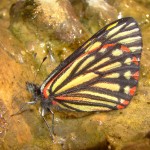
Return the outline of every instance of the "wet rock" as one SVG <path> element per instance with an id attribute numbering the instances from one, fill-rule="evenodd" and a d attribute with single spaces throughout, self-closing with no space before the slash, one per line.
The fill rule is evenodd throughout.
<path id="1" fill-rule="evenodd" d="M 141 3 L 134 0 L 126 1 L 128 0 L 118 0 L 114 2 L 113 5 L 118 10 L 119 14 L 120 17 L 125 16 L 134 16 L 135 18 L 139 23 L 144 24 L 148 22 L 150 22 L 150 19 L 149 14 L 150 16 L 149 8 L 144 7 L 144 5 L 141 5 Z"/>
<path id="2" fill-rule="evenodd" d="M 68 1 L 54 1 L 50 4 L 51 1 L 35 1 L 29 0 L 27 1 L 19 1 L 11 7 L 11 3 L 6 3 L 7 8 L 11 8 L 10 14 L 11 18 L 10 28 L 8 30 L 8 22 L 10 21 L 8 15 L 1 15 L 0 20 L 0 89 L 0 129 L 2 134 L 0 134 L 0 149 L 22 149 L 20 150 L 29 149 L 106 149 L 140 149 L 149 148 L 149 141 L 150 109 L 149 99 L 150 95 L 150 76 L 149 45 L 149 24 L 146 18 L 141 18 L 138 13 L 134 13 L 135 9 L 131 9 L 131 1 L 123 1 L 123 4 L 129 5 L 130 7 L 123 7 L 121 2 L 114 5 L 109 1 L 109 4 L 104 1 L 94 1 L 98 3 L 102 2 L 103 6 L 97 5 L 98 9 L 96 7 L 95 3 L 93 4 L 89 1 L 76 3 L 72 0 L 71 3 Z M 55 111 L 55 126 L 54 130 L 55 134 L 54 141 L 50 138 L 48 129 L 38 112 L 39 105 L 33 106 L 25 107 L 23 113 L 16 116 L 10 117 L 13 113 L 17 112 L 25 102 L 32 100 L 32 98 L 26 90 L 25 83 L 27 81 L 33 82 L 37 73 L 37 69 L 40 63 L 39 59 L 43 60 L 43 56 L 47 55 L 50 50 L 56 56 L 60 56 L 59 60 L 62 60 L 71 53 L 72 49 L 78 46 L 84 38 L 84 32 L 80 33 L 80 29 L 88 28 L 85 32 L 89 34 L 88 29 L 93 32 L 100 28 L 100 22 L 104 23 L 108 21 L 106 17 L 114 19 L 111 13 L 115 14 L 117 9 L 117 17 L 121 11 L 122 16 L 129 15 L 138 19 L 142 28 L 144 47 L 141 64 L 141 76 L 137 93 L 134 97 L 130 105 L 126 109 L 119 111 L 115 111 L 103 113 L 96 113 L 86 116 L 82 116 L 81 113 L 78 114 L 66 112 L 66 115 L 62 112 Z M 58 63 L 53 62 L 50 67 L 48 62 L 39 72 L 35 82 L 40 84 L 43 80 Z M 80 10 L 78 17 L 74 14 L 72 7 L 77 11 L 77 6 L 84 9 Z M 50 126 L 51 126 L 51 113 L 45 116 Z M 143 6 L 138 6 L 139 10 L 141 13 L 147 9 Z M 60 12 L 56 12 L 55 8 L 59 8 Z M 67 32 L 70 26 L 72 31 Z M 133 5 L 139 3 L 132 1 Z M 45 70 L 47 64 L 49 71 Z M 106 19 L 100 21 L 99 18 L 104 18 Z M 82 39 L 76 42 L 76 38 Z M 109 12 L 105 14 L 105 9 Z M 102 12 L 97 11 L 101 8 Z M 146 24 L 141 23 L 146 21 Z M 38 55 L 35 57 L 35 52 Z M 54 12 L 51 14 L 48 12 Z"/>
<path id="3" fill-rule="evenodd" d="M 105 25 L 117 19 L 117 14 L 118 16 L 117 10 L 116 8 L 108 4 L 106 1 L 102 0 L 94 0 L 79 1 L 71 0 L 71 2 L 74 8 L 76 13 L 86 28 L 90 31 L 91 35 L 98 31 L 101 28 Z"/>
<path id="4" fill-rule="evenodd" d="M 150 148 L 150 140 L 141 140 L 139 141 L 138 141 L 128 144 L 121 149 L 124 150 L 134 150 L 132 149 L 141 150 L 149 150 Z"/>
<path id="5" fill-rule="evenodd" d="M 55 0 L 51 1 L 41 0 L 42 1 L 36 0 L 38 1 L 30 0 L 31 1 L 25 0 L 27 1 L 19 1 L 16 3 L 12 5 L 10 12 L 10 20 L 11 18 L 10 28 L 11 30 L 17 38 L 25 44 L 26 48 L 35 53 L 37 53 L 37 58 L 44 58 L 45 55 L 53 55 L 54 53 L 54 59 L 59 60 L 64 59 L 65 56 L 66 58 L 66 54 L 70 53 L 70 44 L 74 45 L 77 44 L 81 43 L 81 42 L 87 35 L 84 29 L 84 28 L 77 18 L 69 1 L 67 0 L 59 1 Z M 68 43 L 69 44 L 64 44 L 64 42 Z M 50 54 L 49 51 L 53 51 Z"/>

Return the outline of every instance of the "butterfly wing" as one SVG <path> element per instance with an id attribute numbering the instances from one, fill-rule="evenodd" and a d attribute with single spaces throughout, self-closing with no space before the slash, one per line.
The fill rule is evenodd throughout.
<path id="1" fill-rule="evenodd" d="M 140 31 L 138 26 L 136 22 L 133 18 L 128 17 L 116 21 L 106 26 L 89 39 L 87 42 L 80 47 L 53 71 L 44 82 L 41 87 L 41 91 L 45 98 L 53 97 L 53 102 L 63 108 L 72 110 L 85 111 L 99 111 L 117 109 L 125 108 L 128 105 L 136 90 L 139 74 L 139 64 L 141 55 L 142 45 L 142 40 Z"/>

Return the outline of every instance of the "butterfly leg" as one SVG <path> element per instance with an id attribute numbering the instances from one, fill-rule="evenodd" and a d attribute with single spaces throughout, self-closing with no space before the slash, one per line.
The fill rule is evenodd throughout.
<path id="1" fill-rule="evenodd" d="M 50 111 L 52 115 L 52 133 L 54 136 L 54 113 L 50 108 Z"/>
<path id="2" fill-rule="evenodd" d="M 41 115 L 41 116 L 43 119 L 49 131 L 50 135 L 50 137 L 51 137 L 53 141 L 54 137 L 53 139 L 54 135 L 54 113 L 49 109 L 52 114 L 52 127 L 50 127 L 50 126 L 44 116 L 45 116 L 45 108 L 40 108 L 39 111 Z"/>

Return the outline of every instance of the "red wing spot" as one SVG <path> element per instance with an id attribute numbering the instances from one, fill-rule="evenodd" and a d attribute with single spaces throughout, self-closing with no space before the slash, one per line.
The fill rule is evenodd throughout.
<path id="1" fill-rule="evenodd" d="M 129 54 L 130 50 L 128 47 L 121 45 L 121 50 L 125 52 L 128 52 Z"/>
<path id="2" fill-rule="evenodd" d="M 123 109 L 125 107 L 122 105 L 117 105 L 117 109 Z"/>
<path id="3" fill-rule="evenodd" d="M 66 98 L 67 97 L 59 96 L 57 97 L 56 98 L 56 99 L 61 100 L 65 100 Z"/>
<path id="4" fill-rule="evenodd" d="M 134 94 L 136 90 L 136 86 L 135 86 L 131 88 L 130 91 L 130 95 L 134 95 Z"/>
<path id="5" fill-rule="evenodd" d="M 138 71 L 136 72 L 131 76 L 136 80 L 138 80 L 139 76 L 139 71 Z"/>
<path id="6" fill-rule="evenodd" d="M 48 98 L 47 90 L 48 88 L 47 87 L 49 86 L 46 86 L 43 90 L 43 94 L 45 98 Z M 48 85 L 49 85 L 49 84 L 48 83 Z"/>
<path id="7" fill-rule="evenodd" d="M 136 64 L 137 66 L 138 64 L 138 59 L 135 57 L 133 57 L 132 60 L 132 62 Z"/>
<path id="8" fill-rule="evenodd" d="M 124 104 L 122 105 L 117 105 L 118 110 L 119 109 L 121 109 L 125 108 L 125 105 L 126 107 L 129 103 L 129 101 L 128 100 L 122 100 L 124 101 L 120 104 Z M 124 106 L 123 107 L 123 105 L 124 105 Z"/>
<path id="9" fill-rule="evenodd" d="M 56 105 L 58 103 L 56 101 L 52 101 L 52 105 Z"/>
<path id="10" fill-rule="evenodd" d="M 103 48 L 107 48 L 115 45 L 116 44 L 107 44 L 103 46 Z"/>
<path id="11" fill-rule="evenodd" d="M 125 100 L 124 100 L 122 104 L 127 105 L 129 104 L 129 101 Z"/>

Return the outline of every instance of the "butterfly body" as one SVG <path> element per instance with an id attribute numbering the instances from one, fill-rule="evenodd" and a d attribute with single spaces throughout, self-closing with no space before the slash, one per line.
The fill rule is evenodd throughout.
<path id="1" fill-rule="evenodd" d="M 43 110 L 49 109 L 50 110 L 53 105 L 57 106 L 61 108 L 73 111 L 85 111 L 89 112 L 96 111 L 105 111 L 125 108 L 129 104 L 131 99 L 135 93 L 137 87 L 139 74 L 139 64 L 141 55 L 142 45 L 142 39 L 140 31 L 136 21 L 130 17 L 120 19 L 106 26 L 94 35 L 65 60 L 48 76 L 40 87 L 36 85 L 31 83 L 27 83 L 27 89 L 33 93 L 33 97 L 36 102 L 39 98 L 41 101 L 41 106 Z"/>

